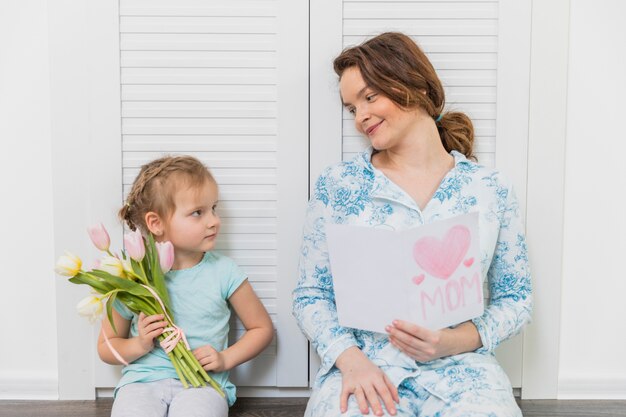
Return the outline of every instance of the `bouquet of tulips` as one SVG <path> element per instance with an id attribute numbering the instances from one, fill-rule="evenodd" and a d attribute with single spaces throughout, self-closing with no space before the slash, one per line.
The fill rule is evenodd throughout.
<path id="1" fill-rule="evenodd" d="M 221 388 L 206 372 L 190 350 L 182 330 L 175 325 L 172 316 L 164 275 L 172 267 L 174 260 L 174 249 L 171 242 L 157 243 L 150 233 L 146 240 L 138 230 L 124 235 L 125 250 L 119 256 L 110 252 L 110 238 L 103 224 L 98 224 L 87 229 L 94 246 L 106 254 L 91 270 L 83 271 L 81 259 L 68 252 L 58 259 L 55 270 L 58 274 L 69 277 L 72 283 L 89 285 L 96 293 L 81 301 L 77 307 L 80 314 L 86 316 L 93 322 L 102 314 L 105 305 L 108 318 L 114 331 L 116 331 L 112 315 L 113 302 L 117 299 L 138 315 L 141 311 L 147 315 L 163 314 L 168 325 L 158 339 L 173 365 L 182 384 L 186 388 L 190 385 L 197 387 L 211 385 L 224 397 Z M 128 364 L 111 345 L 105 335 L 105 340 L 115 357 L 122 363 Z"/>

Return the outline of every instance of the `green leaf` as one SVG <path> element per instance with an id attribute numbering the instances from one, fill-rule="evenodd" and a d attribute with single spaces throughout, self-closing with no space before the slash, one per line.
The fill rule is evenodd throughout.
<path id="1" fill-rule="evenodd" d="M 172 315 L 170 309 L 170 300 L 165 281 L 165 277 L 161 269 L 155 242 L 153 235 L 149 233 L 148 238 L 149 256 L 151 264 L 150 269 L 151 270 L 152 284 L 166 307 L 171 317 Z"/>
<path id="2" fill-rule="evenodd" d="M 112 307 L 115 300 L 117 296 L 118 291 L 112 291 L 106 303 L 106 310 L 108 319 L 111 326 L 115 333 L 116 334 L 118 333 L 117 332 L 113 318 L 112 313 Z"/>
<path id="3" fill-rule="evenodd" d="M 88 285 L 101 294 L 105 294 L 114 289 L 108 282 L 101 280 L 95 273 L 94 275 L 93 271 L 88 273 L 80 272 L 75 276 L 69 279 L 69 281 L 75 284 L 83 284 Z"/>

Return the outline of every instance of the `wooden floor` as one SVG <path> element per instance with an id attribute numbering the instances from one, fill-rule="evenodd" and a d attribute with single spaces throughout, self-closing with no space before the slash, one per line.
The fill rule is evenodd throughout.
<path id="1" fill-rule="evenodd" d="M 0 400 L 0 417 L 109 417 L 112 403 L 112 399 L 101 399 L 94 401 L 22 401 Z M 524 417 L 626 417 L 626 401 L 607 401 L 531 400 L 519 401 Z M 299 417 L 303 415 L 306 404 L 307 398 L 240 398 L 230 410 L 230 417 Z"/>

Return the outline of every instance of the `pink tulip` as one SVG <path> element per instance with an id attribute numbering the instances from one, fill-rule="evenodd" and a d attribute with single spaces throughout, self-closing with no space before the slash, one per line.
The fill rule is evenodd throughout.
<path id="1" fill-rule="evenodd" d="M 110 239 L 109 235 L 104 226 L 100 223 L 91 226 L 87 229 L 89 236 L 93 243 L 99 250 L 104 251 L 108 251 L 110 246 Z"/>
<path id="2" fill-rule="evenodd" d="M 137 262 L 141 262 L 145 255 L 145 248 L 143 238 L 141 233 L 138 229 L 136 231 L 128 233 L 124 235 L 124 245 L 127 252 L 130 257 Z"/>
<path id="3" fill-rule="evenodd" d="M 158 254 L 159 258 L 159 262 L 163 273 L 167 272 L 172 268 L 174 261 L 174 249 L 173 244 L 169 241 L 164 242 L 156 242 L 156 247 Z"/>

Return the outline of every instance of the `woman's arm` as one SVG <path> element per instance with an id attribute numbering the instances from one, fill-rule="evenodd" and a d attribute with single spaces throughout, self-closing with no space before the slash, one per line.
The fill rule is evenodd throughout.
<path id="1" fill-rule="evenodd" d="M 163 331 L 167 324 L 163 319 L 163 315 L 158 315 L 146 316 L 141 312 L 138 319 L 138 336 L 129 338 L 130 326 L 131 322 L 123 317 L 113 308 L 112 313 L 113 319 L 117 333 L 113 329 L 107 317 L 103 318 L 101 326 L 102 330 L 99 335 L 97 348 L 99 356 L 105 363 L 112 364 L 122 364 L 115 356 L 105 341 L 104 334 L 108 339 L 110 344 L 125 361 L 130 363 L 150 352 L 154 346 L 154 338 L 158 337 Z"/>
<path id="2" fill-rule="evenodd" d="M 487 275 L 488 279 L 490 299 L 483 315 L 472 320 L 480 335 L 482 344 L 478 352 L 492 352 L 499 344 L 520 332 L 523 327 L 530 321 L 532 308 L 532 291 L 530 271 L 523 223 L 520 215 L 518 202 L 511 186 L 502 185 L 498 183 L 496 187 L 498 197 L 497 212 L 500 228 L 495 249 Z"/>
<path id="3" fill-rule="evenodd" d="M 328 212 L 332 210 L 330 206 L 331 183 L 335 180 L 329 168 L 317 180 L 314 192 L 308 205 L 305 220 L 299 265 L 299 279 L 293 294 L 293 313 L 301 330 L 310 341 L 321 359 L 320 371 L 322 374 L 329 371 L 334 365 L 339 355 L 347 349 L 358 344 L 351 330 L 339 325 L 338 320 L 333 283 L 326 240 L 326 225 Z"/>
<path id="4" fill-rule="evenodd" d="M 381 401 L 392 416 L 396 413 L 394 401 L 399 401 L 397 390 L 381 369 L 372 362 L 357 346 L 357 342 L 351 330 L 339 325 L 338 321 L 333 283 L 326 240 L 326 225 L 328 213 L 332 211 L 330 200 L 334 178 L 328 169 L 317 181 L 314 194 L 309 203 L 306 215 L 299 267 L 299 281 L 293 293 L 293 313 L 301 329 L 318 353 L 322 361 L 320 373 L 324 374 L 336 365 L 342 374 L 342 391 L 338 395 L 342 412 L 346 410 L 349 397 L 354 395 L 362 413 L 367 414 L 370 407 L 376 416 L 383 416 Z"/>
<path id="5" fill-rule="evenodd" d="M 249 282 L 245 280 L 229 298 L 229 302 L 246 329 L 244 334 L 236 343 L 219 353 L 210 345 L 203 346 L 194 350 L 194 354 L 206 371 L 221 372 L 229 370 L 255 357 L 265 349 L 273 339 L 274 331 L 272 322 L 265 308 L 255 293 Z"/>

